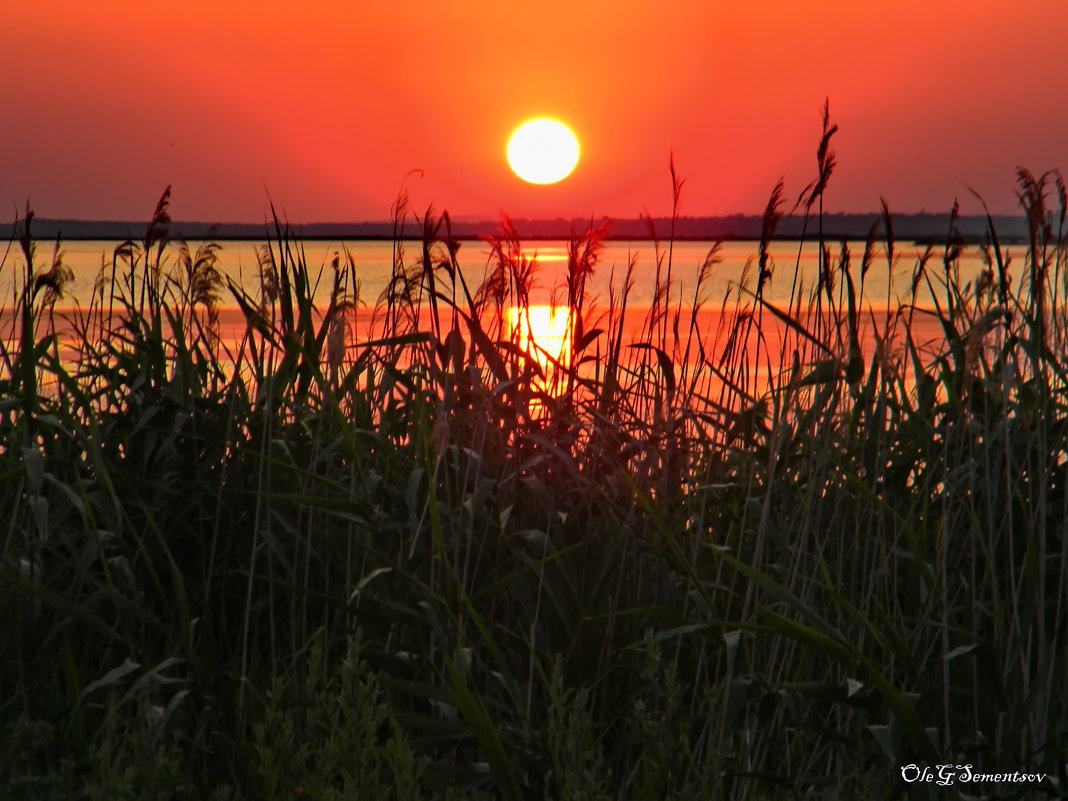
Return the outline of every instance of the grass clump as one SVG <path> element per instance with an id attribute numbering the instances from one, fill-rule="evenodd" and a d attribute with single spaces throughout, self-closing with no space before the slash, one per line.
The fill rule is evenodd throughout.
<path id="1" fill-rule="evenodd" d="M 876 309 L 865 293 L 876 258 L 899 266 L 888 210 L 860 257 L 821 235 L 822 198 L 835 163 L 825 118 L 816 179 L 800 200 L 821 250 L 815 277 L 795 269 L 787 305 L 769 301 L 769 282 L 784 280 L 768 249 L 784 204 L 781 184 L 772 194 L 758 251 L 717 313 L 704 286 L 721 263 L 713 246 L 684 299 L 672 246 L 659 246 L 650 308 L 633 308 L 634 262 L 622 266 L 606 301 L 586 289 L 600 262 L 603 228 L 574 237 L 560 294 L 569 310 L 569 351 L 544 354 L 507 323 L 507 309 L 528 304 L 537 266 L 505 220 L 481 282 L 462 273 L 448 215 L 424 214 L 414 256 L 403 248 L 407 208 L 399 201 L 393 275 L 370 315 L 362 315 L 358 267 L 347 253 L 328 266 L 326 308 L 313 303 L 316 283 L 297 239 L 281 221 L 263 251 L 255 287 L 223 279 L 217 247 L 170 243 L 167 192 L 140 242 L 123 242 L 104 266 L 93 302 L 64 316 L 55 311 L 67 279 L 60 249 L 40 268 L 27 213 L 21 238 L 20 287 L 5 313 L 0 360 L 0 507 L 9 510 L 0 557 L 0 680 L 9 691 L 0 702 L 1 785 L 7 797 L 328 798 L 676 798 L 883 797 L 906 791 L 897 770 L 910 761 L 1048 773 L 1041 790 L 1064 792 L 1068 492 L 1065 189 L 1058 174 L 1018 176 L 1031 238 L 1017 271 L 990 226 L 986 270 L 975 279 L 960 276 L 962 242 L 954 227 L 912 266 L 911 294 Z M 218 311 L 225 296 L 242 312 L 243 333 L 225 336 Z"/>

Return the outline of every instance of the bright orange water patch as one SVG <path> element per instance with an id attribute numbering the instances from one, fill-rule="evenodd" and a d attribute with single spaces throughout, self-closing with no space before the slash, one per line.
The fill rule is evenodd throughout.
<path id="1" fill-rule="evenodd" d="M 549 373 L 555 362 L 565 366 L 569 363 L 571 352 L 571 333 L 568 323 L 568 308 L 564 306 L 535 305 L 527 307 L 512 307 L 508 309 L 506 335 L 537 362 L 544 372 Z"/>
<path id="2" fill-rule="evenodd" d="M 567 306 L 532 305 L 528 308 L 511 307 L 505 311 L 503 337 L 529 354 L 544 375 L 534 379 L 534 388 L 552 395 L 562 388 L 567 374 L 556 366 L 569 367 L 575 360 Z M 695 371 L 710 372 L 703 362 L 731 371 L 720 360 L 728 349 L 730 331 L 736 320 L 735 311 L 701 310 L 695 321 L 693 336 L 704 343 L 700 348 L 694 340 L 687 348 L 688 326 L 680 326 L 678 343 L 670 330 L 664 343 L 654 336 L 653 343 L 667 351 L 676 379 L 686 384 Z M 744 351 L 731 358 L 730 364 L 746 363 L 752 382 L 748 391 L 759 395 L 780 372 L 790 370 L 794 347 L 806 347 L 773 315 L 765 315 L 759 338 L 754 330 Z M 245 364 L 252 356 L 252 346 L 243 340 L 249 330 L 243 314 L 238 308 L 224 306 L 219 309 L 217 337 L 230 351 L 220 353 L 223 369 L 231 368 L 230 355 Z M 348 311 L 345 364 L 362 354 L 364 343 L 389 338 L 382 328 L 384 321 L 368 310 Z M 626 361 L 646 359 L 654 371 L 663 369 L 650 351 L 630 349 L 630 345 L 651 340 L 643 324 L 648 309 L 628 309 L 623 325 L 621 358 Z M 912 322 L 912 335 L 924 359 L 945 346 L 941 328 L 934 316 L 917 312 Z M 57 309 L 54 321 L 61 359 L 71 368 L 78 364 L 80 336 L 68 317 L 73 311 Z M 603 332 L 588 343 L 578 372 L 588 378 L 604 365 L 606 350 L 614 338 Z M 18 349 L 18 321 L 11 310 L 0 309 L 0 340 L 12 354 Z M 876 344 L 869 321 L 864 320 L 859 333 L 866 366 L 875 358 Z M 433 328 L 425 310 L 410 322 L 416 330 L 428 332 Z M 902 364 L 907 363 L 900 329 L 890 344 Z M 806 362 L 823 356 L 809 346 L 801 358 Z M 100 335 L 101 320 L 95 320 L 90 330 L 91 339 Z M 37 338 L 51 331 L 43 320 Z M 911 371 L 906 371 L 905 384 L 911 387 Z M 877 316 L 879 330 L 887 323 Z M 589 327 L 594 328 L 605 326 L 603 321 Z M 314 325 L 318 328 L 322 319 L 316 318 Z M 705 395 L 712 391 L 703 383 Z M 708 378 L 716 386 L 719 379 Z"/>

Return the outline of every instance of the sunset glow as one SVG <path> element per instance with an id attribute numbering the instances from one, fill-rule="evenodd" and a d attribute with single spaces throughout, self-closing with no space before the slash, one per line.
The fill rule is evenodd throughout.
<path id="1" fill-rule="evenodd" d="M 132 0 L 41 0 L 9 7 L 0 62 L 11 76 L 0 134 L 7 155 L 0 200 L 9 211 L 31 199 L 39 217 L 137 221 L 151 212 L 164 187 L 173 184 L 175 220 L 261 223 L 272 200 L 292 222 L 386 220 L 402 186 L 415 210 L 432 205 L 457 217 L 495 220 L 502 210 L 517 219 L 660 216 L 670 212 L 669 155 L 686 181 L 680 213 L 693 216 L 761 213 L 780 176 L 791 198 L 813 179 L 820 110 L 829 97 L 838 162 L 824 206 L 831 211 L 877 212 L 882 196 L 894 212 L 947 212 L 959 196 L 964 214 L 981 212 L 969 189 L 981 192 L 995 214 L 1016 213 L 1015 168 L 1064 169 L 1068 104 L 1053 101 L 1065 68 L 1063 32 L 1068 29 L 1068 5 L 1047 0 L 872 4 L 838 2 L 725 4 L 686 1 L 656 9 L 635 1 L 606 6 L 545 0 L 535 8 L 472 0 L 460 16 L 448 8 L 398 3 L 349 4 L 312 0 L 295 16 L 242 0 L 222 4 L 196 0 L 173 5 L 148 36 L 143 5 Z M 551 189 L 517 180 L 504 155 L 508 136 L 522 121 L 545 114 L 567 123 L 582 140 L 579 166 Z M 990 125 L 990 109 L 1016 123 Z M 874 31 L 886 47 L 871 47 Z M 158 41 L 186 44 L 160 49 Z"/>

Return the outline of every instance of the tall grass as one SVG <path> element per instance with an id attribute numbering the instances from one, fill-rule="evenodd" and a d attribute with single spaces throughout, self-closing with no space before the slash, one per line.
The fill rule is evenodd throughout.
<path id="1" fill-rule="evenodd" d="M 971 763 L 984 772 L 1023 770 L 1049 775 L 1021 792 L 1065 792 L 1068 467 L 1065 190 L 1060 175 L 1019 173 L 1019 196 L 1032 236 L 1016 271 L 990 225 L 986 273 L 963 283 L 958 232 L 912 265 L 911 295 L 877 309 L 866 299 L 866 280 L 876 257 L 900 270 L 888 209 L 860 257 L 821 236 L 822 199 L 834 162 L 826 113 L 816 180 L 798 201 L 819 230 L 820 268 L 811 285 L 795 264 L 788 306 L 773 305 L 764 289 L 783 272 L 768 251 L 784 203 L 781 183 L 772 194 L 756 255 L 708 328 L 706 280 L 722 268 L 717 245 L 700 265 L 681 265 L 659 245 L 652 305 L 638 313 L 630 300 L 636 264 L 601 264 L 602 228 L 574 236 L 564 285 L 572 351 L 565 360 L 523 348 L 506 310 L 528 305 L 538 266 L 505 219 L 481 281 L 462 274 L 447 213 L 413 219 L 399 200 L 393 275 L 367 326 L 356 326 L 359 265 L 346 253 L 315 277 L 292 230 L 277 221 L 252 288 L 221 277 L 217 246 L 171 243 L 167 191 L 141 240 L 116 247 L 89 306 L 56 323 L 66 273 L 59 244 L 48 267 L 38 263 L 29 214 L 22 221 L 20 289 L 5 312 L 0 383 L 2 554 L 0 661 L 0 785 L 8 798 L 677 798 L 882 797 L 906 792 L 898 770 L 905 763 Z M 247 323 L 238 342 L 221 334 L 217 308 L 229 296 Z M 621 270 L 607 298 L 591 297 L 586 279 L 598 269 Z M 318 280 L 332 287 L 325 310 L 311 302 Z M 698 276 L 684 298 L 676 277 L 690 266 Z M 923 317 L 942 331 L 934 344 L 920 338 Z M 411 256 L 401 245 L 414 223 L 421 243 Z M 987 784 L 976 793 L 1011 794 L 1020 788 Z M 674 209 L 682 186 L 672 167 Z"/>

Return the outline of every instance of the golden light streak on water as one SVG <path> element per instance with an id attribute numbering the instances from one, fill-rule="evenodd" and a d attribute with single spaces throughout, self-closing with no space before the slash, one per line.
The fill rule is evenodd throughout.
<path id="1" fill-rule="evenodd" d="M 569 362 L 571 353 L 571 332 L 569 328 L 569 315 L 567 306 L 532 305 L 528 307 L 509 307 L 507 318 L 507 336 L 536 361 L 544 373 L 549 374 L 555 367 L 555 363 L 565 367 Z"/>

